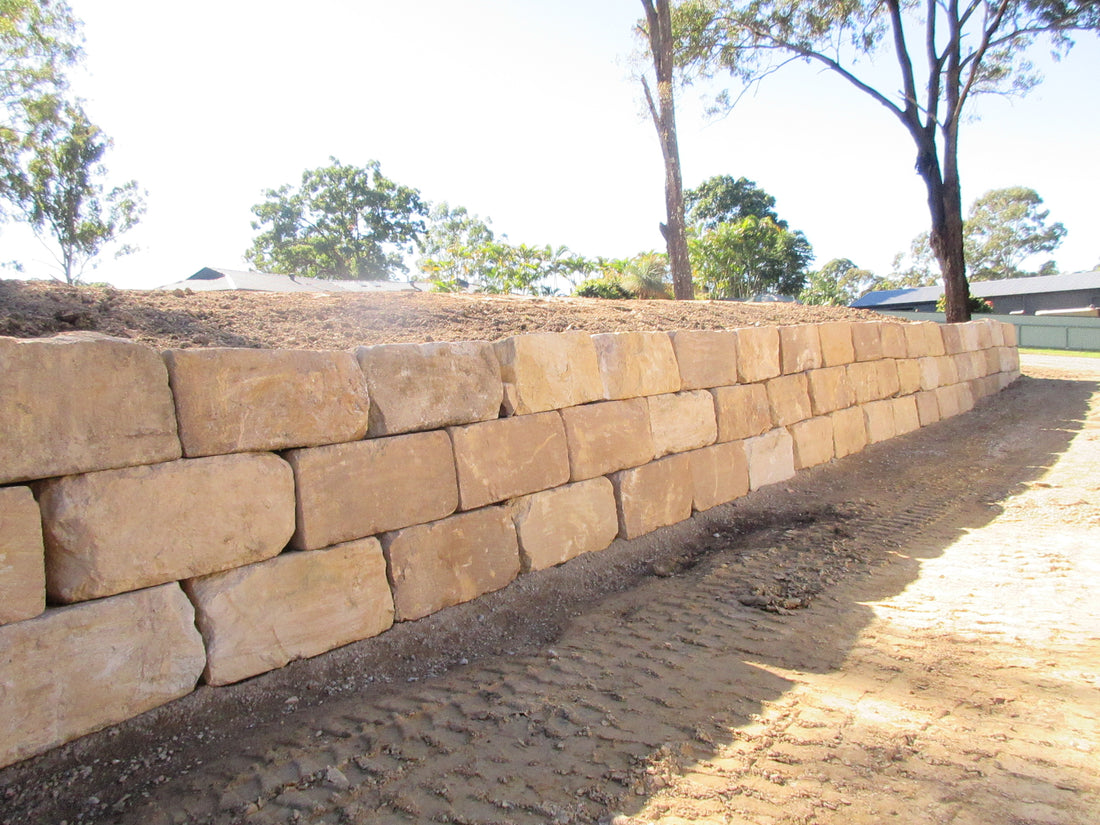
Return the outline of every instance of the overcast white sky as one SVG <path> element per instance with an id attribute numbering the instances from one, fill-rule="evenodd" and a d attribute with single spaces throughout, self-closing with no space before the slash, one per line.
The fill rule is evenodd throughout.
<path id="1" fill-rule="evenodd" d="M 433 200 L 465 205 L 515 242 L 563 244 L 585 255 L 625 256 L 662 246 L 663 170 L 659 148 L 628 65 L 641 5 L 635 0 L 296 0 L 192 0 L 184 5 L 130 0 L 69 0 L 85 25 L 87 72 L 76 84 L 93 118 L 116 142 L 107 162 L 119 181 L 135 177 L 148 192 L 148 215 L 126 239 L 142 251 L 119 261 L 107 256 L 87 278 L 127 287 L 151 287 L 185 278 L 204 266 L 248 268 L 242 256 L 253 238 L 250 209 L 268 188 L 299 181 L 302 170 L 324 165 L 331 155 L 350 165 L 377 159 L 388 176 Z M 809 237 L 820 265 L 837 256 L 882 273 L 928 222 L 922 184 L 912 169 L 914 153 L 906 133 L 886 111 L 829 74 L 798 68 L 770 81 L 720 122 L 703 118 L 695 90 L 682 95 L 677 118 L 686 187 L 717 174 L 749 177 L 777 198 L 777 212 Z M 1090 269 L 1100 263 L 1100 96 L 1100 44 L 1087 36 L 1067 59 L 1047 70 L 1045 83 L 1024 100 L 986 99 L 978 105 L 982 120 L 964 126 L 961 164 L 966 204 L 988 189 L 1020 184 L 1036 189 L 1070 233 L 1055 257 L 1063 271 Z M 23 258 L 27 276 L 46 274 L 50 256 L 14 226 L 0 227 L 0 259 Z"/>

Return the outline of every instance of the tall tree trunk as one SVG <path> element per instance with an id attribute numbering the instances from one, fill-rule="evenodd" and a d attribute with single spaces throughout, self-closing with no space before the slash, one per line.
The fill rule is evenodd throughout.
<path id="1" fill-rule="evenodd" d="M 657 99 L 656 103 L 643 75 L 642 82 L 647 103 L 659 138 L 665 165 L 665 185 L 667 225 L 661 228 L 666 241 L 675 299 L 688 300 L 695 298 L 686 240 L 684 201 L 675 120 L 671 20 L 669 0 L 646 0 L 642 0 L 648 27 L 646 32 L 652 53 L 657 81 Z"/>
<path id="2" fill-rule="evenodd" d="M 963 239 L 963 217 L 960 186 L 955 159 L 956 144 L 950 140 L 945 148 L 945 169 L 941 171 L 934 140 L 928 132 L 913 135 L 918 147 L 916 169 L 925 183 L 931 219 L 930 246 L 939 263 L 944 284 L 947 323 L 958 323 L 970 320 L 968 283 L 966 278 Z"/>

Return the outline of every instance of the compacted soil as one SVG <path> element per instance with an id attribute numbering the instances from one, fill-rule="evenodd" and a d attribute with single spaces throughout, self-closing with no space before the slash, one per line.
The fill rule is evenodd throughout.
<path id="1" fill-rule="evenodd" d="M 793 825 L 878 825 L 885 822 L 1092 825 L 1100 808 L 1100 528 L 1100 361 L 1025 364 L 1025 376 L 974 411 L 820 467 L 679 524 L 518 580 L 504 590 L 361 642 L 227 688 L 201 688 L 189 697 L 0 772 L 0 824 L 159 823 L 778 823 Z M 432 307 L 491 305 L 498 316 L 556 302 L 450 297 Z M 662 304 L 661 312 L 708 313 L 713 305 Z M 650 309 L 624 303 L 598 306 L 601 314 Z M 596 302 L 560 302 L 578 312 Z"/>

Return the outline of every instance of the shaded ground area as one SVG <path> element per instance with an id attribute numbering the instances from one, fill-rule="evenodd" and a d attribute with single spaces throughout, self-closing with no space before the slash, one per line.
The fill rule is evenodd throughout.
<path id="1" fill-rule="evenodd" d="M 1093 823 L 1100 804 L 1100 606 L 1093 593 L 1100 567 L 1100 375 L 1042 367 L 967 414 L 832 463 L 676 526 L 521 580 L 497 594 L 228 689 L 209 690 L 0 773 L 1 822 L 200 823 L 799 823 Z"/>
<path id="2" fill-rule="evenodd" d="M 810 323 L 832 320 L 882 318 L 869 311 L 779 303 L 749 304 L 734 302 L 610 301 L 595 299 L 542 299 L 501 296 L 418 293 L 346 295 L 236 292 L 204 293 L 122 290 L 98 287 L 71 287 L 51 282 L 0 280 L 0 336 L 36 337 L 77 330 L 92 330 L 165 348 L 221 346 L 344 350 L 359 345 L 400 342 L 493 340 L 528 332 L 718 329 L 758 325 Z"/>

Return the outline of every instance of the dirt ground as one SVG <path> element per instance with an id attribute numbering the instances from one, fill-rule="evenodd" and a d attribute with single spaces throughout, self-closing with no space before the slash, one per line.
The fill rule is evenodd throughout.
<path id="1" fill-rule="evenodd" d="M 823 466 L 667 529 L 516 581 L 503 591 L 229 688 L 209 689 L 0 772 L 0 821 L 6 825 L 228 823 L 738 823 L 825 825 L 904 823 L 1092 825 L 1100 803 L 1100 541 L 1100 362 L 1035 358 L 1018 382 L 966 414 Z"/>

